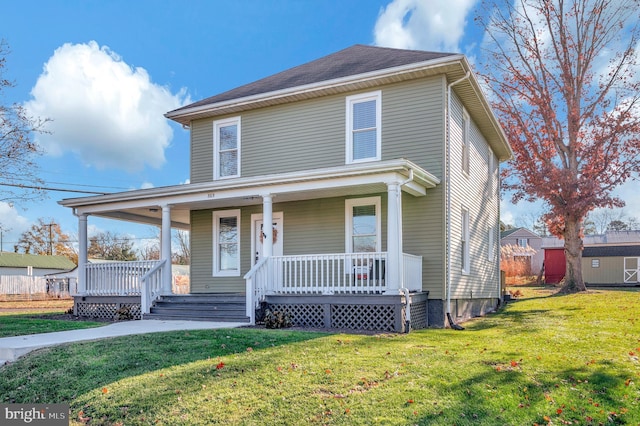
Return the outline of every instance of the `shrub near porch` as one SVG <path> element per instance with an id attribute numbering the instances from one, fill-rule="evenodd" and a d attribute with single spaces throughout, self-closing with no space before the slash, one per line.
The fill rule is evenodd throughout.
<path id="1" fill-rule="evenodd" d="M 601 291 L 553 297 L 549 290 L 522 288 L 523 298 L 497 313 L 465 324 L 466 331 L 423 330 L 408 334 L 358 335 L 332 335 L 293 331 L 244 329 L 152 334 L 70 345 L 33 354 L 0 371 L 0 402 L 71 402 L 73 424 L 148 424 L 189 425 L 215 422 L 235 424 L 397 424 L 461 425 L 582 424 L 640 424 L 640 296 L 638 289 L 626 291 Z"/>

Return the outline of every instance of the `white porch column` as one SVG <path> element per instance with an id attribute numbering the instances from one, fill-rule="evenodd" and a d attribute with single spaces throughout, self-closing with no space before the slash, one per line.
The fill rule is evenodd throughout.
<path id="1" fill-rule="evenodd" d="M 400 185 L 397 182 L 387 183 L 388 196 L 387 209 L 387 252 L 386 275 L 385 281 L 387 289 L 385 293 L 394 294 L 398 294 L 402 279 L 401 269 L 402 253 L 401 255 L 402 246 L 401 211 L 401 206 L 399 200 Z"/>
<path id="2" fill-rule="evenodd" d="M 87 289 L 86 276 L 86 265 L 88 260 L 88 256 L 87 221 L 87 214 L 79 214 L 77 216 L 79 221 L 78 230 L 79 245 L 78 254 L 78 264 L 77 293 L 80 294 L 86 294 Z"/>
<path id="3" fill-rule="evenodd" d="M 172 263 L 171 242 L 171 205 L 163 205 L 162 208 L 161 242 L 161 260 L 165 260 L 165 266 L 163 270 L 162 281 L 162 293 L 166 295 L 172 294 L 172 272 L 171 267 Z"/>
<path id="4" fill-rule="evenodd" d="M 273 254 L 273 233 L 272 229 L 273 225 L 272 194 L 267 194 L 262 196 L 263 200 L 263 257 L 271 257 Z"/>

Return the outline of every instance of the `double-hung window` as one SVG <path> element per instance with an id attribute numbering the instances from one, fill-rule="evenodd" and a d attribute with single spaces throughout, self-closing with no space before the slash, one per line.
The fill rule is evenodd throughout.
<path id="1" fill-rule="evenodd" d="M 381 158 L 381 91 L 376 91 L 357 95 L 349 96 L 346 99 L 346 164 L 369 161 L 379 161 Z"/>
<path id="2" fill-rule="evenodd" d="M 467 175 L 469 174 L 470 150 L 470 118 L 467 112 L 463 110 L 462 131 L 462 171 Z"/>
<path id="3" fill-rule="evenodd" d="M 240 176 L 240 145 L 241 140 L 240 123 L 240 116 L 227 119 L 219 120 L 214 122 L 214 178 L 217 179 L 231 178 Z"/>
<path id="4" fill-rule="evenodd" d="M 224 211 L 215 211 L 213 214 L 213 249 L 214 253 L 213 260 L 213 276 L 240 276 L 240 210 L 226 210 Z"/>
<path id="5" fill-rule="evenodd" d="M 380 214 L 381 204 L 380 197 L 368 197 L 366 198 L 350 199 L 346 200 L 346 252 L 350 253 L 379 252 L 381 245 L 381 219 Z"/>
<path id="6" fill-rule="evenodd" d="M 463 208 L 461 212 L 461 268 L 463 274 L 470 274 L 470 249 L 469 232 L 469 212 L 467 209 Z"/>

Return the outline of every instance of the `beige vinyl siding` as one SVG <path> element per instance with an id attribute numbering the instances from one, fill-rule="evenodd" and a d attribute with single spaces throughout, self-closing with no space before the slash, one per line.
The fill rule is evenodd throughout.
<path id="1" fill-rule="evenodd" d="M 487 159 L 489 154 L 488 145 L 480 133 L 475 123 L 471 120 L 469 128 L 469 175 L 462 172 L 462 114 L 463 108 L 458 96 L 452 95 L 451 122 L 451 248 L 452 252 L 451 273 L 452 298 L 479 298 L 498 297 L 499 281 L 498 258 L 498 249 L 494 248 L 493 262 L 488 260 L 489 240 L 488 234 L 490 225 L 494 225 L 494 247 L 498 241 L 499 217 L 499 198 L 497 194 L 497 185 L 494 181 L 494 197 L 488 197 L 488 168 Z M 469 209 L 469 245 L 470 267 L 469 274 L 462 274 L 461 255 L 461 208 Z"/>
<path id="2" fill-rule="evenodd" d="M 386 86 L 382 89 L 382 160 L 405 158 L 410 160 L 441 179 L 443 171 L 444 115 L 443 85 L 441 78 L 429 78 Z"/>
<path id="3" fill-rule="evenodd" d="M 242 177 L 246 177 L 345 165 L 346 108 L 345 99 L 356 92 L 343 95 L 338 95 L 244 112 L 241 117 L 242 144 L 240 153 Z M 408 158 L 438 177 L 442 175 L 442 151 L 444 110 L 442 96 L 442 78 L 430 78 L 382 87 L 382 160 Z M 191 126 L 192 138 L 191 183 L 197 183 L 213 180 L 213 121 L 226 117 L 216 117 L 210 119 L 194 121 Z"/>
<path id="4" fill-rule="evenodd" d="M 443 267 L 444 259 L 442 208 L 442 192 L 439 188 L 427 190 L 427 197 L 416 197 L 403 193 L 403 229 L 404 233 L 403 244 L 403 252 L 410 254 L 422 256 L 423 268 L 423 290 L 429 291 L 429 298 L 444 298 L 444 271 Z"/>
<path id="5" fill-rule="evenodd" d="M 345 165 L 345 98 L 349 95 L 369 92 L 365 90 L 357 92 L 245 112 L 242 116 L 241 168 L 243 177 Z M 433 77 L 413 81 L 393 84 L 377 88 L 382 91 L 382 160 L 401 158 L 409 159 L 444 181 L 445 100 L 446 82 L 443 77 Z M 403 252 L 423 257 L 423 289 L 430 291 L 430 298 L 444 298 L 444 231 L 444 184 L 428 190 L 426 197 L 414 197 L 403 192 Z M 344 198 L 332 198 L 279 204 L 275 195 L 273 210 L 284 212 L 284 254 L 344 253 Z M 196 121 L 192 125 L 192 144 L 201 148 L 194 148 L 192 183 L 210 181 L 213 175 L 212 119 Z M 199 234 L 201 226 L 204 237 L 196 237 L 193 242 L 195 252 L 201 238 L 208 238 L 208 245 L 204 254 L 195 255 L 192 276 L 193 291 L 232 291 L 212 288 L 211 263 L 211 211 L 191 227 Z M 241 276 L 249 270 L 251 241 L 250 214 L 263 211 L 260 205 L 253 208 L 243 208 L 241 224 Z M 382 249 L 386 250 L 387 193 L 365 195 L 370 196 L 380 195 L 382 200 Z M 243 282 L 220 286 L 244 292 Z"/>
<path id="6" fill-rule="evenodd" d="M 586 284 L 620 284 L 624 283 L 624 256 L 596 257 L 583 257 L 582 264 L 583 279 Z M 599 259 L 599 268 L 593 268 L 592 266 L 592 259 Z"/>
<path id="7" fill-rule="evenodd" d="M 213 121 L 208 119 L 206 120 L 200 120 L 192 122 L 190 129 L 191 133 L 191 174 L 190 183 L 196 183 L 209 182 L 213 180 Z"/>
<path id="8" fill-rule="evenodd" d="M 273 212 L 283 212 L 283 255 L 301 254 L 345 253 L 345 197 L 337 197 L 286 203 L 273 203 Z M 212 224 L 213 210 L 191 211 L 192 228 L 191 235 L 192 258 L 191 263 L 191 293 L 222 292 L 245 292 L 244 274 L 251 268 L 251 214 L 262 213 L 262 205 L 242 207 L 240 221 L 241 277 L 213 277 L 212 270 L 213 249 L 212 234 Z M 383 250 L 386 250 L 386 194 L 374 194 L 370 196 L 380 196 L 383 204 L 382 213 L 382 230 Z"/>
<path id="9" fill-rule="evenodd" d="M 332 96 L 323 98 L 251 111 L 243 115 L 243 136 L 242 167 L 243 177 L 343 165 L 345 161 L 345 105 L 344 96 Z"/>

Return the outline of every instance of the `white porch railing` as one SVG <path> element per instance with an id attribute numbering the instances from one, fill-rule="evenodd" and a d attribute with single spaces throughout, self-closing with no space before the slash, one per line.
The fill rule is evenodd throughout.
<path id="1" fill-rule="evenodd" d="M 155 300 L 157 300 L 161 294 L 163 273 L 163 269 L 166 265 L 166 259 L 158 262 L 145 274 L 141 278 L 141 314 L 149 314 L 151 306 Z"/>
<path id="2" fill-rule="evenodd" d="M 411 291 L 422 291 L 422 257 L 414 255 L 403 253 L 403 279 L 404 287 Z"/>
<path id="3" fill-rule="evenodd" d="M 383 293 L 387 290 L 386 275 L 387 252 L 377 252 L 375 253 L 352 253 L 275 256 L 260 261 L 245 275 L 247 300 L 247 315 L 253 320 L 254 307 L 269 294 L 348 294 Z M 422 257 L 403 253 L 403 286 L 412 291 L 420 291 L 422 287 Z M 399 290 L 401 283 L 394 283 Z"/>
<path id="4" fill-rule="evenodd" d="M 160 262 L 151 260 L 149 261 L 114 262 L 102 263 L 89 263 L 85 265 L 86 277 L 86 295 L 93 296 L 137 296 L 141 295 L 141 279 L 146 274 Z"/>
<path id="5" fill-rule="evenodd" d="M 265 289 L 266 294 L 325 294 L 348 293 L 382 293 L 386 289 L 385 280 L 386 253 L 382 252 L 370 253 L 313 254 L 309 255 L 277 256 L 272 257 L 268 269 L 271 268 Z"/>

